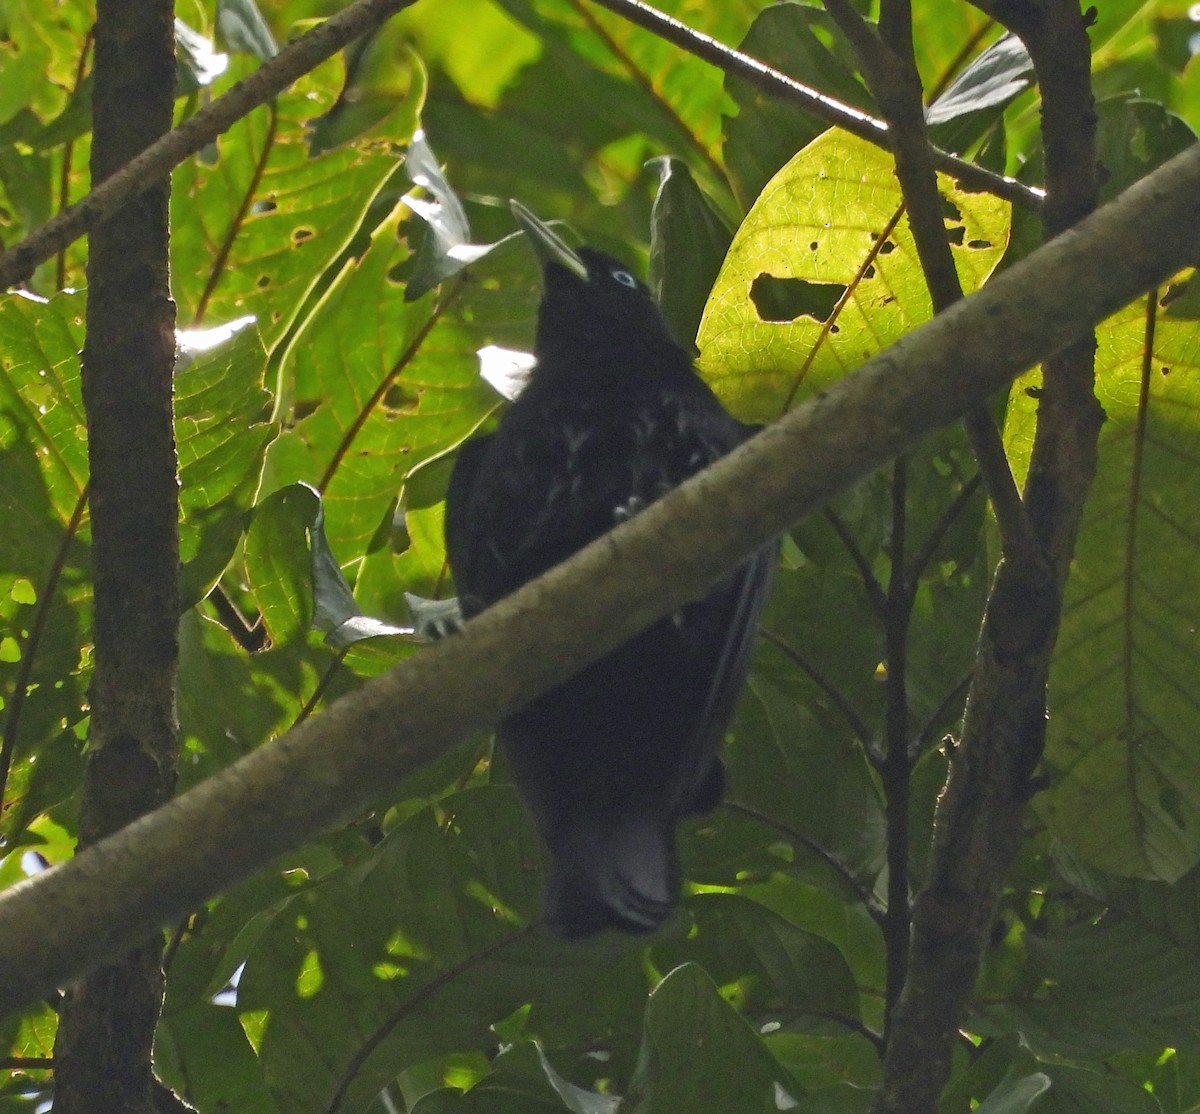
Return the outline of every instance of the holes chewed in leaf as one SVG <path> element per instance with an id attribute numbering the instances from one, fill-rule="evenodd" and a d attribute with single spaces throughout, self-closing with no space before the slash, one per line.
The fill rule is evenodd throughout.
<path id="1" fill-rule="evenodd" d="M 957 226 L 947 228 L 947 239 L 952 244 L 960 246 L 964 243 L 965 229 L 961 224 Z"/>
<path id="2" fill-rule="evenodd" d="M 978 239 L 974 239 L 967 242 L 967 247 L 971 249 L 978 250 L 989 249 L 993 246 L 991 241 Z"/>
<path id="3" fill-rule="evenodd" d="M 292 240 L 296 243 L 301 243 L 313 237 L 315 233 L 312 229 L 302 227 L 294 230 L 292 234 Z"/>
<path id="4" fill-rule="evenodd" d="M 896 250 L 896 245 L 894 241 L 888 240 L 879 248 L 878 255 L 887 255 Z"/>
<path id="5" fill-rule="evenodd" d="M 415 413 L 419 409 L 421 390 L 413 391 L 398 383 L 394 383 L 386 391 L 381 402 L 385 409 L 394 413 Z"/>
<path id="6" fill-rule="evenodd" d="M 792 322 L 803 315 L 820 322 L 827 321 L 846 291 L 845 285 L 833 283 L 814 283 L 794 278 L 783 279 L 762 272 L 752 283 L 750 297 L 761 320 L 773 322 Z"/>

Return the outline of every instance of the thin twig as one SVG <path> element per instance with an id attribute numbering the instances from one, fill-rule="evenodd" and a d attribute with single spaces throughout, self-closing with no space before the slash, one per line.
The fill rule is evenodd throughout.
<path id="1" fill-rule="evenodd" d="M 769 95 L 796 105 L 813 116 L 881 147 L 889 148 L 888 129 L 884 122 L 801 83 L 764 63 L 690 27 L 639 0 L 592 0 L 727 73 L 735 75 Z M 1011 178 L 997 174 L 934 147 L 932 157 L 936 166 L 972 189 L 992 194 L 1035 212 L 1040 209 L 1044 192 Z"/>
<path id="2" fill-rule="evenodd" d="M 875 609 L 881 616 L 886 613 L 887 598 L 884 590 L 854 538 L 835 510 L 830 507 L 825 507 L 823 514 L 847 550 L 859 573 L 870 602 Z"/>
<path id="3" fill-rule="evenodd" d="M 980 44 L 995 25 L 995 21 L 988 16 L 960 48 L 958 52 L 927 91 L 926 104 L 932 104 L 941 96 L 957 76 L 968 60 L 974 56 Z"/>
<path id="4" fill-rule="evenodd" d="M 938 725 L 956 703 L 963 701 L 969 688 L 974 672 L 972 667 L 946 695 L 911 742 L 909 756 L 914 763 L 933 743 L 933 737 L 938 729 Z"/>
<path id="5" fill-rule="evenodd" d="M 573 0 L 573 6 L 595 35 L 601 40 L 612 55 L 619 61 L 631 78 L 649 97 L 655 101 L 678 129 L 687 136 L 698 155 L 718 182 L 728 183 L 728 176 L 724 168 L 698 135 L 696 135 L 676 110 L 673 104 L 656 89 L 649 76 L 586 7 L 582 0 Z"/>
<path id="6" fill-rule="evenodd" d="M 879 742 L 865 722 L 846 698 L 829 679 L 824 676 L 811 661 L 776 631 L 760 625 L 759 632 L 762 637 L 780 650 L 803 672 L 809 677 L 837 708 L 850 727 L 857 740 L 863 747 L 873 765 L 877 766 L 881 764 L 883 756 Z"/>
<path id="7" fill-rule="evenodd" d="M 394 13 L 411 5 L 416 0 L 358 0 L 293 41 L 249 76 L 140 153 L 74 205 L 66 209 L 0 256 L 0 290 L 26 279 L 37 265 L 60 251 L 137 194 L 162 180 L 175 167 L 213 141 L 243 116 L 275 96 L 348 43 L 369 32 Z"/>
<path id="8" fill-rule="evenodd" d="M 886 1040 L 892 1011 L 904 984 L 907 972 L 911 915 L 911 899 L 909 881 L 909 817 L 911 794 L 911 766 L 908 754 L 908 700 L 907 649 L 914 596 L 907 583 L 907 459 L 902 456 L 892 466 L 892 521 L 890 551 L 891 558 L 885 617 L 886 702 L 884 759 L 881 770 L 885 803 L 887 877 L 887 913 L 882 925 L 886 957 L 885 1015 L 884 1030 Z"/>
<path id="9" fill-rule="evenodd" d="M 70 139 L 63 145 L 62 162 L 60 170 L 59 193 L 59 209 L 65 208 L 69 200 L 72 163 L 74 147 L 74 140 Z M 89 28 L 82 45 L 70 96 L 74 98 L 83 82 L 94 36 L 94 28 Z M 58 254 L 56 270 L 56 290 L 62 291 L 66 286 L 66 251 L 65 246 Z"/>
<path id="10" fill-rule="evenodd" d="M 740 802 L 726 799 L 720 807 L 744 815 L 774 829 L 812 852 L 825 862 L 852 889 L 876 923 L 882 923 L 886 913 L 884 906 L 865 884 L 838 858 L 810 837 L 791 826 L 753 807 Z"/>
<path id="11" fill-rule="evenodd" d="M 911 564 L 908 575 L 910 588 L 914 593 L 918 583 L 950 528 L 980 486 L 981 480 L 980 474 L 976 473 L 962 488 L 956 497 L 943 512 Z"/>
<path id="12" fill-rule="evenodd" d="M 404 1019 L 410 1016 L 446 985 L 481 963 L 493 958 L 503 950 L 529 935 L 538 924 L 531 924 L 500 938 L 434 977 L 400 1005 L 362 1044 L 346 1066 L 325 1110 L 326 1114 L 335 1114 L 341 1107 L 347 1091 L 368 1059 Z"/>

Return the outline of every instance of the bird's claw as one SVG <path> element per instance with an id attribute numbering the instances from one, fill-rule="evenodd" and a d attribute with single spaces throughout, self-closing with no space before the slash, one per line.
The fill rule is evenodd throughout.
<path id="1" fill-rule="evenodd" d="M 418 641 L 429 642 L 437 641 L 456 633 L 461 629 L 464 619 L 457 596 L 440 600 L 426 598 L 406 592 L 405 599 L 413 620 L 413 628 L 414 636 Z"/>

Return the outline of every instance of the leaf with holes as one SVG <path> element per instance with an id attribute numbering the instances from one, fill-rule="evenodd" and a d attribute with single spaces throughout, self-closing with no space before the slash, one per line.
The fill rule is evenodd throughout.
<path id="1" fill-rule="evenodd" d="M 831 131 L 818 138 L 792 159 L 767 185 L 737 232 L 707 306 L 698 339 L 701 370 L 727 404 L 744 420 L 767 421 L 833 382 L 931 316 L 930 302 L 888 154 L 864 141 Z M 947 233 L 965 292 L 979 287 L 999 260 L 1008 239 L 1009 205 L 993 197 L 964 191 L 939 175 Z"/>

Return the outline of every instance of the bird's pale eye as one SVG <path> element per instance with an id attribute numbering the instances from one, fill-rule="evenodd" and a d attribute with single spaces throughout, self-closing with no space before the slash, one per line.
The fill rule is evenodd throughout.
<path id="1" fill-rule="evenodd" d="M 616 269 L 611 272 L 611 277 L 617 282 L 632 289 L 636 289 L 638 285 L 636 278 L 627 271 L 620 269 Z"/>

